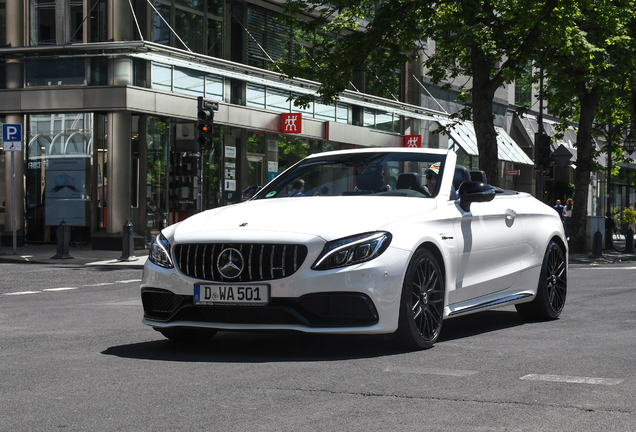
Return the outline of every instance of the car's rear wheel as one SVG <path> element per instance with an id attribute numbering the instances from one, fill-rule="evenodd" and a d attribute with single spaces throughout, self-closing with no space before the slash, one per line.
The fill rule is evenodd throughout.
<path id="1" fill-rule="evenodd" d="M 161 328 L 157 330 L 165 337 L 173 341 L 183 343 L 189 343 L 206 342 L 216 335 L 217 330 L 186 328 Z"/>
<path id="2" fill-rule="evenodd" d="M 444 303 L 444 278 L 438 260 L 429 249 L 421 248 L 414 255 L 409 265 L 402 289 L 398 329 L 396 334 L 400 342 L 406 347 L 412 349 L 426 349 L 432 347 L 438 338 L 442 327 Z"/>
<path id="3" fill-rule="evenodd" d="M 537 295 L 533 301 L 516 305 L 517 312 L 525 319 L 530 320 L 550 320 L 557 319 L 560 315 L 564 307 L 567 293 L 567 275 L 565 254 L 562 247 L 558 243 L 551 241 L 547 248 L 542 264 L 538 286 Z"/>

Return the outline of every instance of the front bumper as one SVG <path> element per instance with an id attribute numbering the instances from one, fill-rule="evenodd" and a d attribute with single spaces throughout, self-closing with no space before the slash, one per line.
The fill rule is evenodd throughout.
<path id="1" fill-rule="evenodd" d="M 313 261 L 308 260 L 303 268 L 290 277 L 271 281 L 271 302 L 266 306 L 200 306 L 193 303 L 194 284 L 203 282 L 187 276 L 174 269 L 161 268 L 148 261 L 145 266 L 141 287 L 141 295 L 144 308 L 144 323 L 155 328 L 180 327 L 207 328 L 222 330 L 294 330 L 316 333 L 391 333 L 397 329 L 400 296 L 405 270 L 410 258 L 410 252 L 390 247 L 381 256 L 363 264 L 325 271 L 316 271 L 309 268 Z"/>

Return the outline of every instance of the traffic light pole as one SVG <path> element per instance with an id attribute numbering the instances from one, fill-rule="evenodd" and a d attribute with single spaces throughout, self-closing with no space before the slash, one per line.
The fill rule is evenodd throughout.
<path id="1" fill-rule="evenodd" d="M 214 120 L 214 111 L 218 111 L 219 105 L 217 101 L 208 100 L 202 97 L 197 97 L 197 117 L 198 121 L 197 128 L 198 132 L 197 143 L 197 213 L 203 212 L 203 195 L 202 191 L 203 183 L 203 154 L 204 150 L 213 148 L 214 144 L 213 128 Z"/>

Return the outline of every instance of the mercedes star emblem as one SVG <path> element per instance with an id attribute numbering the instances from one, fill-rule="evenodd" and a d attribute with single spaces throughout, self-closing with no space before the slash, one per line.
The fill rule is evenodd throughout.
<path id="1" fill-rule="evenodd" d="M 219 255 L 217 259 L 217 267 L 220 274 L 227 279 L 233 279 L 238 277 L 242 273 L 244 266 L 244 260 L 240 251 L 234 248 L 225 248 Z"/>

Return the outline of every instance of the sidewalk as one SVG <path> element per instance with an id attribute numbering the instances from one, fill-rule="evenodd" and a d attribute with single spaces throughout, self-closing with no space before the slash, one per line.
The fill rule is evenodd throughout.
<path id="1" fill-rule="evenodd" d="M 136 259 L 132 261 L 119 261 L 122 255 L 122 251 L 114 251 L 92 250 L 90 245 L 69 245 L 69 251 L 70 259 L 52 259 L 57 253 L 57 245 L 52 244 L 27 245 L 17 248 L 17 254 L 13 255 L 13 247 L 4 245 L 0 250 L 0 263 L 25 263 L 65 265 L 76 266 L 80 265 L 107 266 L 118 266 L 142 269 L 148 257 L 148 250 L 135 250 Z M 636 262 L 636 253 L 629 254 L 621 253 L 611 250 L 603 250 L 601 257 L 595 257 L 591 254 L 570 254 L 570 264 L 584 264 L 595 265 L 622 262 Z"/>
<path id="2" fill-rule="evenodd" d="M 36 245 L 28 244 L 17 248 L 17 254 L 13 255 L 13 246 L 2 246 L 0 249 L 0 263 L 24 263 L 65 265 L 74 266 L 116 266 L 142 269 L 148 257 L 148 250 L 136 250 L 134 254 L 136 259 L 129 261 L 121 261 L 118 259 L 122 257 L 122 251 L 93 250 L 90 245 L 69 245 L 69 256 L 73 258 L 53 259 L 51 258 L 57 254 L 57 244 L 38 244 Z"/>

